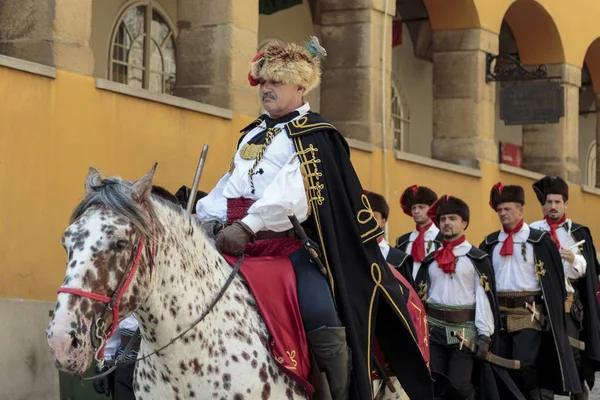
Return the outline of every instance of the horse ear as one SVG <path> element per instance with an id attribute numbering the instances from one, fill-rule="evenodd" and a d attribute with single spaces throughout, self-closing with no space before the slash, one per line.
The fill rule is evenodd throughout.
<path id="1" fill-rule="evenodd" d="M 99 171 L 92 167 L 90 167 L 89 170 L 85 183 L 85 186 L 86 194 L 90 194 L 93 190 L 93 187 L 96 186 L 100 185 L 102 180 Z"/>
<path id="2" fill-rule="evenodd" d="M 138 200 L 143 201 L 147 198 L 152 189 L 152 184 L 154 176 L 158 163 L 155 163 L 150 171 L 145 174 L 141 179 L 137 180 L 134 184 L 134 188 L 136 191 L 138 196 Z"/>

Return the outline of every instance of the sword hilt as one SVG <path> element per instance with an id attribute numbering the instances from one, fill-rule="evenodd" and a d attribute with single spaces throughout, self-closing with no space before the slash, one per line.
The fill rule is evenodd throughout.
<path id="1" fill-rule="evenodd" d="M 286 213 L 295 231 L 305 248 L 309 253 L 314 262 L 316 263 L 320 271 L 323 275 L 327 276 L 327 270 L 323 265 L 320 258 L 321 254 L 318 245 L 307 236 L 306 233 L 295 215 L 291 210 L 287 210 Z"/>

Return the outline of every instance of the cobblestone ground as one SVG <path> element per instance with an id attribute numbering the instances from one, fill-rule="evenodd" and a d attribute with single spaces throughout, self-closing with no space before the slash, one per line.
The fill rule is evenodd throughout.
<path id="1" fill-rule="evenodd" d="M 587 400 L 600 400 L 600 373 L 596 373 L 596 383 L 593 390 L 590 391 L 589 399 Z M 562 400 L 569 399 L 569 397 L 561 396 L 555 396 L 555 400 Z"/>

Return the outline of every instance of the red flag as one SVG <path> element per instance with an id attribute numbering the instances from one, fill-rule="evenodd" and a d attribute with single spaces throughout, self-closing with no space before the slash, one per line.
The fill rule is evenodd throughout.
<path id="1" fill-rule="evenodd" d="M 392 47 L 403 44 L 402 43 L 402 22 L 401 20 L 397 20 L 393 22 L 392 29 Z"/>

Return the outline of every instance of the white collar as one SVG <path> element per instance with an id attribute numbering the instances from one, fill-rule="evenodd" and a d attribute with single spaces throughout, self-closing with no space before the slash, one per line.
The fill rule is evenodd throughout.
<path id="1" fill-rule="evenodd" d="M 521 230 L 513 235 L 513 240 L 515 240 L 519 242 L 525 242 L 528 240 L 530 232 L 530 228 L 528 224 L 524 222 L 522 227 Z M 508 236 L 507 232 L 506 234 L 504 230 L 505 229 L 501 229 L 499 234 L 498 241 L 503 242 Z"/>
<path id="2" fill-rule="evenodd" d="M 294 119 L 307 113 L 310 111 L 310 107 L 309 103 L 305 101 L 301 106 L 291 112 L 297 111 L 299 114 L 299 116 L 294 118 Z M 269 113 L 266 114 L 270 117 L 271 117 Z"/>

